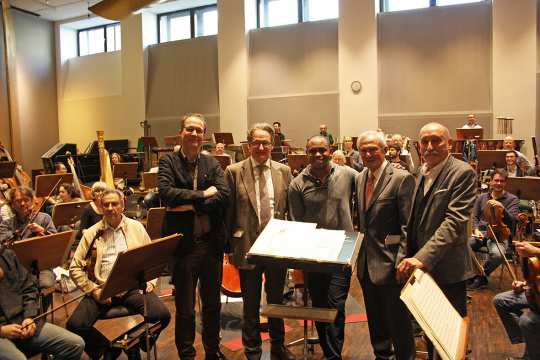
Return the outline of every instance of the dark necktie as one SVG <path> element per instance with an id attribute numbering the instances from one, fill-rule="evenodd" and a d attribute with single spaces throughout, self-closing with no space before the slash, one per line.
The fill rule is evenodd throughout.
<path id="1" fill-rule="evenodd" d="M 366 185 L 366 189 L 365 196 L 366 200 L 365 204 L 367 209 L 367 205 L 369 205 L 371 199 L 373 194 L 375 181 L 375 177 L 373 173 L 370 172 L 368 178 Z"/>

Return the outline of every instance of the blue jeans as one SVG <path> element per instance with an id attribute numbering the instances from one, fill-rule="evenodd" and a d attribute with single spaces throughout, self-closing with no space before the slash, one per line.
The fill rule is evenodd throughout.
<path id="1" fill-rule="evenodd" d="M 526 342 L 524 359 L 540 359 L 540 313 L 531 309 L 524 292 L 518 293 L 511 290 L 496 295 L 492 301 L 497 311 L 510 340 L 512 344 Z"/>
<path id="2" fill-rule="evenodd" d="M 0 360 L 23 360 L 27 359 L 26 355 L 31 356 L 40 353 L 44 353 L 53 355 L 55 359 L 62 360 L 76 360 L 80 359 L 84 349 L 84 342 L 82 338 L 77 335 L 72 333 L 65 329 L 49 323 L 45 323 L 39 333 L 28 339 L 20 340 L 11 340 L 4 338 L 0 338 Z"/>
<path id="3" fill-rule="evenodd" d="M 470 238 L 469 243 L 472 250 L 476 252 L 480 250 L 481 247 L 486 247 L 488 251 L 488 258 L 484 265 L 484 272 L 488 277 L 497 267 L 503 263 L 503 257 L 497 247 L 497 245 L 504 255 L 506 251 L 506 246 L 503 241 L 499 247 L 494 239 L 486 237 L 480 241 L 473 237 Z"/>

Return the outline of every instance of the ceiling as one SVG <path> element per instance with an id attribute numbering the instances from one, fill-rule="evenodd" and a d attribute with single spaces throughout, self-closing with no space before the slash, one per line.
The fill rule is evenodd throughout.
<path id="1" fill-rule="evenodd" d="M 43 19 L 53 21 L 58 21 L 85 16 L 91 16 L 88 10 L 89 7 L 99 2 L 101 0 L 10 0 L 10 4 L 15 7 L 37 14 Z M 162 0 L 157 4 L 150 7 L 149 11 L 156 13 L 166 12 L 211 4 L 215 4 L 217 0 Z"/>

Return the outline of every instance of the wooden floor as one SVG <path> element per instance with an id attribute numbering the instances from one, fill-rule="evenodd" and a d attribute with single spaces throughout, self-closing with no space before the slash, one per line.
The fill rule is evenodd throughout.
<path id="1" fill-rule="evenodd" d="M 496 293 L 510 289 L 510 282 L 506 273 L 501 287 L 499 290 L 499 275 L 498 270 L 490 279 L 489 289 L 471 292 L 472 300 L 469 309 L 471 324 L 469 338 L 470 359 L 485 360 L 493 360 L 504 359 L 508 356 L 518 356 L 522 354 L 523 345 L 511 345 L 508 340 L 497 315 L 491 303 L 492 298 Z M 347 324 L 345 346 L 343 354 L 343 359 L 374 359 L 369 340 L 367 322 Z M 166 330 L 162 333 L 158 341 L 159 359 L 178 359 L 174 342 L 174 319 Z M 302 337 L 303 329 L 296 321 L 285 321 L 293 329 L 286 334 L 286 342 Z M 363 307 L 362 293 L 355 276 L 353 276 L 350 295 Z M 233 352 L 223 347 L 222 351 L 228 359 L 237 360 L 245 358 L 241 350 Z M 203 360 L 204 356 L 199 334 L 197 334 L 196 342 L 197 358 Z M 64 310 L 57 312 L 55 319 L 56 324 L 64 326 L 66 319 Z M 164 300 L 174 318 L 174 300 L 170 297 Z M 308 357 L 319 360 L 322 356 L 320 348 L 316 346 L 315 353 Z M 268 350 L 269 345 L 266 341 L 263 346 L 263 360 L 269 359 Z M 302 354 L 302 347 L 291 347 L 292 352 L 300 358 Z M 422 341 L 417 338 L 417 345 L 419 349 L 423 347 Z M 60 300 L 60 295 L 56 294 L 55 303 Z M 67 309 L 72 312 L 75 304 Z M 424 359 L 424 356 L 419 355 L 417 359 Z M 125 359 L 124 354 L 120 359 Z M 88 359 L 85 355 L 82 359 Z"/>

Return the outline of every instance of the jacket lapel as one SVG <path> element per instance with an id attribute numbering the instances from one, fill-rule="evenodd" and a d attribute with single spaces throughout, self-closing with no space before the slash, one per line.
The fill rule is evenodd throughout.
<path id="1" fill-rule="evenodd" d="M 427 209 L 429 209 L 433 200 L 433 195 L 441 186 L 442 181 L 447 178 L 448 172 L 452 164 L 453 158 L 450 154 L 450 158 L 447 159 L 446 163 L 438 175 L 435 181 L 432 185 L 430 189 L 430 195 L 422 212 L 422 216 L 418 225 L 421 226 L 425 219 L 427 213 Z"/>
<path id="2" fill-rule="evenodd" d="M 279 205 L 281 200 L 282 191 L 281 190 L 283 186 L 282 183 L 282 177 L 280 176 L 280 172 L 276 169 L 273 161 L 270 161 L 270 165 L 271 175 L 274 192 L 274 210 L 279 209 Z"/>
<path id="3" fill-rule="evenodd" d="M 252 164 L 250 157 L 244 161 L 243 168 L 241 175 L 244 186 L 250 200 L 250 202 L 254 210 L 255 214 L 257 214 L 257 205 L 255 189 L 255 183 Z"/>

